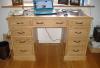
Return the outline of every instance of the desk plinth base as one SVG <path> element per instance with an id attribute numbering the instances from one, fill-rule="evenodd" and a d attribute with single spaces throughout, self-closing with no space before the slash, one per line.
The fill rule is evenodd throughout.
<path id="1" fill-rule="evenodd" d="M 35 56 L 13 56 L 14 61 L 15 60 L 22 61 L 36 61 L 36 60 Z"/>
<path id="2" fill-rule="evenodd" d="M 86 56 L 64 56 L 64 61 L 71 61 L 74 60 L 72 61 L 77 60 L 86 60 Z"/>

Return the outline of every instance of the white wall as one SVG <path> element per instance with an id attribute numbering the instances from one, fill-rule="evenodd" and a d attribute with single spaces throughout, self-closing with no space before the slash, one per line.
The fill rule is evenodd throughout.
<path id="1" fill-rule="evenodd" d="M 0 39 L 1 41 L 2 37 L 3 34 L 8 32 L 8 26 L 6 18 L 7 18 L 9 10 L 11 9 L 7 8 L 0 8 Z"/>
<path id="2" fill-rule="evenodd" d="M 3 5 L 12 5 L 12 0 L 0 0 L 0 4 Z"/>
<path id="3" fill-rule="evenodd" d="M 90 34 L 92 37 L 93 33 L 93 29 L 96 25 L 100 25 L 100 0 L 92 0 L 92 5 L 93 3 L 95 7 L 91 9 L 90 13 L 91 15 L 92 17 L 93 15 L 93 21 L 91 27 L 91 34 Z"/>
<path id="4" fill-rule="evenodd" d="M 93 2 L 95 4 L 95 7 L 90 9 L 90 8 L 82 8 L 83 10 L 85 10 L 85 13 L 87 13 L 89 15 L 93 16 L 94 17 L 93 26 L 92 27 L 96 26 L 96 25 L 100 25 L 100 19 L 99 18 L 100 18 L 100 13 L 99 12 L 100 12 L 100 8 L 99 7 L 100 6 L 99 3 L 100 3 L 100 0 L 93 0 Z M 8 13 L 10 11 L 10 8 L 0 8 L 0 40 L 2 37 L 3 34 L 8 32 L 8 25 L 6 19 L 8 15 Z M 42 35 L 41 34 L 43 34 L 44 31 L 41 31 L 41 34 L 40 35 L 41 35 L 40 37 L 44 39 L 46 39 L 44 41 L 47 41 L 47 38 Z M 59 33 L 60 34 L 59 32 L 61 32 L 59 29 L 56 33 Z M 92 31 L 93 29 L 91 31 L 91 35 L 92 35 Z M 51 31 L 52 33 L 55 33 L 55 31 L 54 32 Z M 8 0 L 9 2 L 10 0 Z M 1 1 L 1 0 L 0 0 Z M 5 0 L 4 1 L 5 1 Z M 6 0 L 7 1 L 7 0 Z M 51 33 L 50 33 L 51 34 Z M 43 37 L 42 36 L 43 36 Z M 57 37 L 58 37 L 58 36 Z M 59 36 L 60 37 L 60 36 Z M 50 41 L 50 40 L 49 41 Z"/>
<path id="5" fill-rule="evenodd" d="M 100 0 L 93 0 L 94 5 L 95 3 L 95 8 L 93 8 L 91 12 L 92 12 L 92 16 L 94 17 L 94 21 L 93 25 L 96 26 L 96 25 L 100 25 Z"/>

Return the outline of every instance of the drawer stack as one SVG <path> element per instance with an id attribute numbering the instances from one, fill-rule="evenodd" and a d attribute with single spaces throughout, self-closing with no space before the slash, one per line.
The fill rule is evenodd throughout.
<path id="1" fill-rule="evenodd" d="M 33 60 L 34 62 L 35 58 L 34 45 L 34 41 L 32 28 L 31 25 L 32 25 L 31 22 L 32 21 L 31 18 L 19 17 L 11 17 L 13 18 L 8 18 L 9 25 L 11 37 L 12 44 L 13 56 L 14 60 Z"/>
<path id="2" fill-rule="evenodd" d="M 71 60 L 73 57 L 74 60 L 79 59 L 83 59 L 85 58 L 82 58 L 86 56 L 86 52 L 88 43 L 88 38 L 90 26 L 90 20 L 86 19 L 78 20 L 80 19 L 74 19 L 76 20 L 73 19 L 69 21 L 68 36 L 67 37 L 68 41 L 66 42 L 68 42 L 66 47 L 66 51 L 65 55 L 66 55 L 68 60 Z"/>

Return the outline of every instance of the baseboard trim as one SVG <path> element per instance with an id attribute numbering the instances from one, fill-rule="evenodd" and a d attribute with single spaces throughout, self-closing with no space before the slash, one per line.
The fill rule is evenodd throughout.
<path id="1" fill-rule="evenodd" d="M 22 61 L 36 61 L 36 60 L 35 56 L 13 56 L 13 60 Z"/>
<path id="2" fill-rule="evenodd" d="M 73 61 L 82 60 L 86 60 L 86 56 L 64 56 L 64 61 Z"/>

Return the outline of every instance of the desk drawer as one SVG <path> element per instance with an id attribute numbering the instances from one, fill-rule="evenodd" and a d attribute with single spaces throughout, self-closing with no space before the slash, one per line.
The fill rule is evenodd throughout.
<path id="1" fill-rule="evenodd" d="M 88 40 L 88 38 L 69 38 L 68 41 L 68 46 L 75 46 L 80 47 L 78 46 L 84 47 L 82 46 L 87 46 Z"/>
<path id="2" fill-rule="evenodd" d="M 20 46 L 13 46 L 13 49 L 14 55 L 19 56 L 26 55 L 24 56 L 29 55 L 35 54 L 34 53 L 34 51 L 32 50 L 34 50 L 32 46 L 31 47 L 27 46 L 22 46 L 24 47 Z"/>
<path id="3" fill-rule="evenodd" d="M 69 29 L 68 32 L 68 36 L 71 37 L 88 37 L 89 31 L 89 29 L 76 29 L 72 28 L 74 29 Z"/>
<path id="4" fill-rule="evenodd" d="M 13 25 L 20 26 L 31 26 L 32 24 L 31 23 L 31 19 L 27 18 L 23 17 L 25 18 L 21 17 L 18 18 L 14 17 L 16 18 L 11 18 L 9 21 L 9 25 Z"/>
<path id="5" fill-rule="evenodd" d="M 85 50 L 81 47 L 69 47 L 68 50 L 67 55 L 72 56 L 80 56 L 85 55 Z"/>
<path id="6" fill-rule="evenodd" d="M 75 26 L 81 26 L 79 27 L 86 26 L 90 26 L 90 21 L 88 20 L 70 20 L 69 26 L 72 26 L 70 27 Z"/>
<path id="7" fill-rule="evenodd" d="M 17 37 L 22 36 L 32 36 L 32 28 L 22 28 L 19 27 L 15 28 L 11 28 L 11 35 L 14 36 L 19 36 Z"/>
<path id="8" fill-rule="evenodd" d="M 34 42 L 33 38 L 29 37 L 13 37 L 11 38 L 13 42 L 13 45 L 33 45 L 34 43 Z"/>
<path id="9" fill-rule="evenodd" d="M 33 26 L 36 27 L 67 27 L 67 22 L 66 22 L 63 20 L 33 20 Z"/>

